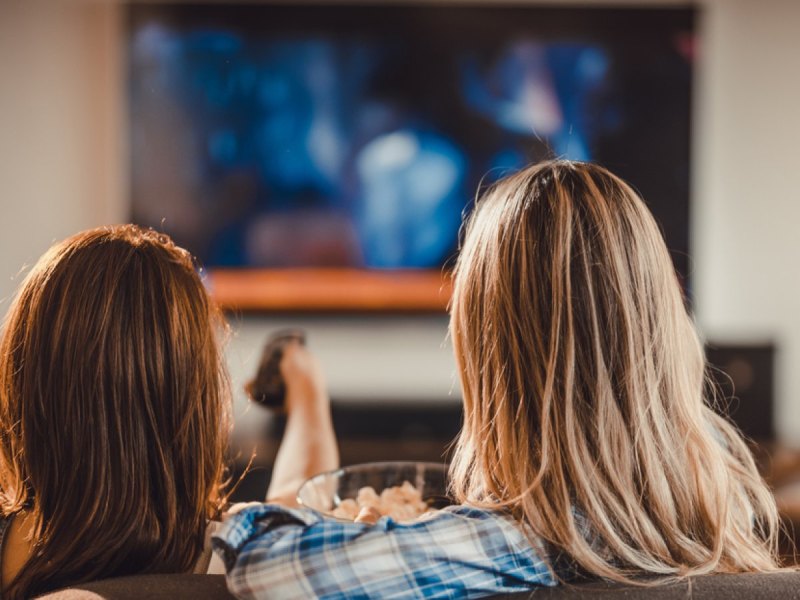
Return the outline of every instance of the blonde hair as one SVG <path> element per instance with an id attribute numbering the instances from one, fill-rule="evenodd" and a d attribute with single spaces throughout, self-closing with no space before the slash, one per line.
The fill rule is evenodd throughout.
<path id="1" fill-rule="evenodd" d="M 451 470 L 453 492 L 459 501 L 509 511 L 531 533 L 567 555 L 584 573 L 627 583 L 641 573 L 675 577 L 720 572 L 776 570 L 778 516 L 773 497 L 758 474 L 749 450 L 735 429 L 710 408 L 704 351 L 685 305 L 672 262 L 655 220 L 632 188 L 605 169 L 591 164 L 556 161 L 533 166 L 496 184 L 475 207 L 455 269 L 450 328 L 462 385 L 465 415 Z M 577 521 L 586 519 L 592 534 L 587 537 Z"/>

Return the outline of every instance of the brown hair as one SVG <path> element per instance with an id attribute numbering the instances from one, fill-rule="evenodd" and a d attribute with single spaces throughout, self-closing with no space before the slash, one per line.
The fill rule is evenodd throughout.
<path id="1" fill-rule="evenodd" d="M 716 572 L 776 570 L 777 513 L 774 500 L 759 475 L 747 447 L 735 429 L 709 407 L 705 356 L 660 231 L 642 200 L 626 183 L 599 166 L 558 160 L 530 167 L 496 184 L 475 207 L 456 267 L 451 312 L 451 332 L 463 389 L 465 423 L 457 445 L 451 475 L 458 500 L 509 511 L 531 533 L 567 554 L 584 573 L 625 582 L 642 573 L 674 577 Z M 584 518 L 591 527 L 588 537 L 578 523 Z"/>
<path id="2" fill-rule="evenodd" d="M 34 517 L 33 554 L 5 593 L 11 598 L 26 597 L 72 583 L 133 573 L 190 571 L 201 553 L 207 521 L 220 513 L 230 406 L 228 381 L 217 338 L 222 321 L 208 297 L 189 255 L 164 235 L 129 225 L 88 230 L 53 246 L 28 274 L 6 316 L 0 345 L 0 500 L 5 516 L 24 509 Z"/>

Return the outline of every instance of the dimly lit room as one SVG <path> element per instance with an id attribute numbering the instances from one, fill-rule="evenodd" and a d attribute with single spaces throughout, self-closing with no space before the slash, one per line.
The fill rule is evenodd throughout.
<path id="1" fill-rule="evenodd" d="M 800 3 L 795 0 L 401 0 L 317 1 L 0 0 L 0 490 L 0 597 L 61 599 L 196 598 L 800 598 L 795 546 L 800 538 L 800 237 L 800 151 Z"/>

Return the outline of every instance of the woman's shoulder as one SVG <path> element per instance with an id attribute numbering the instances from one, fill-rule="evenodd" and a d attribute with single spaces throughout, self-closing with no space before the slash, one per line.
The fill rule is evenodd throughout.
<path id="1" fill-rule="evenodd" d="M 322 590 L 342 598 L 351 594 L 378 597 L 397 586 L 410 598 L 408 573 L 424 574 L 416 582 L 424 581 L 439 589 L 452 591 L 451 597 L 464 596 L 467 580 L 478 589 L 496 592 L 521 591 L 540 585 L 554 585 L 547 558 L 512 519 L 503 512 L 465 505 L 458 505 L 431 512 L 412 521 L 398 521 L 386 515 L 374 523 L 360 523 L 330 518 L 306 509 L 288 508 L 272 504 L 259 504 L 243 509 L 228 519 L 214 537 L 215 548 L 228 566 L 228 582 L 233 592 L 252 597 L 253 587 L 273 590 L 276 597 L 282 595 L 300 597 L 300 590 Z M 286 577 L 287 572 L 298 574 L 298 581 Z"/>
<path id="2" fill-rule="evenodd" d="M 223 522 L 234 520 L 253 522 L 266 519 L 281 521 L 295 520 L 307 526 L 318 523 L 363 525 L 342 519 L 328 517 L 312 509 L 301 507 L 287 507 L 283 505 L 266 502 L 250 502 L 233 505 L 223 516 Z M 428 511 L 416 519 L 400 521 L 388 516 L 381 517 L 380 521 L 398 526 L 412 527 L 434 523 L 448 522 L 457 523 L 483 522 L 503 527 L 516 527 L 516 521 L 505 511 L 466 504 L 455 504 L 440 509 Z"/>
<path id="3" fill-rule="evenodd" d="M 8 530 L 9 530 L 14 514 L 5 514 L 0 511 L 0 567 L 2 564 L 2 559 L 4 555 L 4 549 Z"/>
<path id="4" fill-rule="evenodd" d="M 497 508 L 480 507 L 468 504 L 459 504 L 447 507 L 431 514 L 430 518 L 440 519 L 457 523 L 474 531 L 475 535 L 484 536 L 494 536 L 495 540 L 501 540 L 512 550 L 523 554 L 533 552 L 540 557 L 549 554 L 547 547 L 534 532 L 530 531 L 525 525 L 511 515 L 508 511 Z"/>
<path id="5" fill-rule="evenodd" d="M 521 528 L 520 524 L 509 511 L 499 507 L 479 506 L 467 503 L 462 504 L 454 504 L 438 510 L 429 512 L 424 514 L 434 517 L 452 517 L 475 521 L 484 521 L 504 527 L 509 526 L 513 527 L 519 531 Z"/>
<path id="6" fill-rule="evenodd" d="M 212 536 L 217 533 L 222 524 L 221 522 L 212 520 L 208 522 L 205 533 L 202 553 L 196 562 L 192 571 L 193 574 L 225 574 L 225 568 L 222 561 L 212 550 Z"/>
<path id="7" fill-rule="evenodd" d="M 30 540 L 33 529 L 33 520 L 30 513 L 21 511 L 3 515 L 0 519 L 0 570 L 3 586 L 7 585 L 19 572 L 32 553 L 32 544 Z"/>
<path id="8" fill-rule="evenodd" d="M 465 526 L 502 530 L 509 535 L 523 539 L 530 537 L 525 534 L 523 526 L 506 511 L 495 508 L 481 507 L 468 504 L 455 504 L 444 508 L 426 513 L 421 516 L 419 522 L 424 522 L 431 519 L 446 522 L 459 523 Z"/>
<path id="9" fill-rule="evenodd" d="M 496 508 L 481 507 L 468 504 L 454 504 L 426 514 L 439 515 L 455 515 L 471 519 L 484 520 L 498 520 L 507 521 L 512 519 L 510 515 L 506 512 Z"/>
<path id="10" fill-rule="evenodd" d="M 370 525 L 326 517 L 312 510 L 303 508 L 289 508 L 279 505 L 263 503 L 251 503 L 228 515 L 223 526 L 213 535 L 231 547 L 241 547 L 256 538 L 293 526 L 306 533 L 299 534 L 316 539 L 345 539 L 369 537 L 367 531 L 388 533 L 402 541 L 416 541 L 426 547 L 426 540 L 437 539 L 469 540 L 490 547 L 504 548 L 509 552 L 540 558 L 547 552 L 545 546 L 509 514 L 504 511 L 465 504 L 452 505 L 445 508 L 428 512 L 413 520 L 400 521 L 384 515 L 375 523 Z"/>

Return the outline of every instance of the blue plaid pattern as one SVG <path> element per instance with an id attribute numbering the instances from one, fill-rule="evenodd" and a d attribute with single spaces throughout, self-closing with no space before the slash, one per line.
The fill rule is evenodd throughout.
<path id="1" fill-rule="evenodd" d="M 499 513 L 462 506 L 451 507 L 409 523 L 400 523 L 385 516 L 374 525 L 352 523 L 324 518 L 308 510 L 287 509 L 274 505 L 260 504 L 243 510 L 226 521 L 211 542 L 226 564 L 228 588 L 239 598 L 296 598 L 359 599 L 363 598 L 426 599 L 476 598 L 492 594 L 527 591 L 536 586 L 556 586 L 543 545 L 536 547 L 510 518 Z"/>

